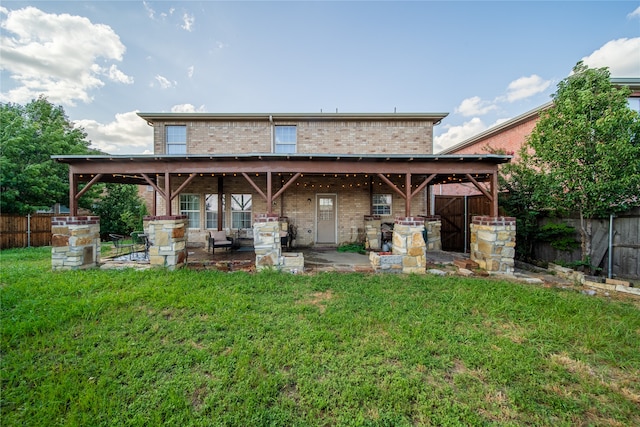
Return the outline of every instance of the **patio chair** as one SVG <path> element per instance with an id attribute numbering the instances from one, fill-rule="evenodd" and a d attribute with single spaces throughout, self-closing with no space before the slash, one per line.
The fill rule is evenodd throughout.
<path id="1" fill-rule="evenodd" d="M 213 255 L 216 247 L 223 247 L 228 250 L 233 244 L 233 238 L 227 237 L 225 230 L 215 231 L 211 230 L 210 233 L 208 243 L 208 252 L 210 249 Z"/>
<path id="2" fill-rule="evenodd" d="M 137 253 L 137 252 L 142 251 L 144 256 L 144 259 L 147 260 L 149 259 L 149 250 L 150 244 L 148 236 L 145 232 L 141 231 L 135 231 L 131 233 L 131 237 L 133 244 L 133 251 Z"/>
<path id="3" fill-rule="evenodd" d="M 109 236 L 113 242 L 116 250 L 116 256 L 124 255 L 128 254 L 130 259 L 131 259 L 134 248 L 134 243 L 125 243 L 125 236 L 116 234 L 109 234 Z"/>

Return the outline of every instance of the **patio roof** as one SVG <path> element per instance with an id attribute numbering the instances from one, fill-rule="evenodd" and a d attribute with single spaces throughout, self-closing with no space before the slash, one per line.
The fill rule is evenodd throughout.
<path id="1" fill-rule="evenodd" d="M 70 209 L 73 215 L 77 213 L 77 200 L 89 187 L 98 182 L 108 182 L 150 185 L 165 199 L 169 216 L 171 201 L 197 176 L 243 176 L 266 201 L 268 206 L 302 175 L 343 174 L 370 174 L 378 177 L 405 199 L 405 211 L 409 214 L 412 198 L 428 185 L 445 182 L 472 182 L 492 203 L 493 216 L 497 215 L 497 181 L 498 165 L 511 161 L 511 156 L 494 154 L 470 155 L 340 154 L 290 154 L 251 153 L 243 154 L 147 155 L 88 155 L 52 156 L 53 160 L 70 165 Z M 285 185 L 273 194 L 272 174 L 290 174 L 289 178 Z M 170 183 L 173 176 L 189 176 L 176 191 L 172 191 Z M 404 176 L 406 184 L 403 189 L 395 185 L 389 178 L 390 173 Z M 265 189 L 258 186 L 250 175 L 266 175 L 267 184 Z M 158 186 L 158 177 L 164 178 L 164 189 Z M 488 191 L 478 183 L 487 182 L 491 185 Z M 78 191 L 80 181 L 88 183 L 82 190 Z"/>

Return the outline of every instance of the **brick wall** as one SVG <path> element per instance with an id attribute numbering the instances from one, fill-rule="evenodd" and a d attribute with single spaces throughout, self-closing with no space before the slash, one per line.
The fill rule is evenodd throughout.
<path id="1" fill-rule="evenodd" d="M 432 143 L 433 125 L 431 121 L 423 120 L 399 121 L 382 121 L 348 120 L 338 121 L 324 120 L 322 121 L 278 122 L 277 125 L 297 125 L 297 133 L 298 153 L 350 154 L 432 154 Z M 174 121 L 156 122 L 154 126 L 154 153 L 165 154 L 165 125 L 187 125 L 187 153 L 194 154 L 272 153 L 272 124 L 266 121 L 198 121 L 178 122 Z"/>

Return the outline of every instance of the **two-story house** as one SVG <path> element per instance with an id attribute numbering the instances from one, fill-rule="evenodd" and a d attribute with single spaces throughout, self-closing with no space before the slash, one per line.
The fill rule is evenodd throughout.
<path id="1" fill-rule="evenodd" d="M 491 201 L 492 215 L 497 216 L 497 165 L 510 161 L 510 156 L 486 153 L 474 155 L 432 155 L 433 127 L 446 117 L 447 113 L 403 113 L 363 114 L 339 113 L 286 114 L 139 113 L 154 130 L 154 155 L 54 156 L 56 160 L 70 165 L 70 206 L 72 215 L 77 212 L 77 198 L 84 192 L 78 190 L 80 183 L 113 182 L 132 183 L 146 186 L 152 195 L 152 215 L 185 215 L 188 219 L 189 242 L 195 244 L 204 242 L 209 230 L 226 230 L 233 234 L 250 229 L 256 215 L 265 213 L 283 216 L 296 230 L 296 244 L 303 246 L 351 242 L 360 238 L 365 216 L 376 215 L 392 223 L 396 217 L 411 217 L 429 213 L 429 189 L 436 184 L 446 182 L 470 182 Z"/>

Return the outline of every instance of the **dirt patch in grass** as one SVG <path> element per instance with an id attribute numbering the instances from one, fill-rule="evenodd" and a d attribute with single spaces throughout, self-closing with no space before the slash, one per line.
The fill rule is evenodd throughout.
<path id="1" fill-rule="evenodd" d="M 323 292 L 316 292 L 310 295 L 298 303 L 302 304 L 316 306 L 319 310 L 320 313 L 324 313 L 326 310 L 326 302 L 333 298 L 333 293 L 330 289 Z"/>

